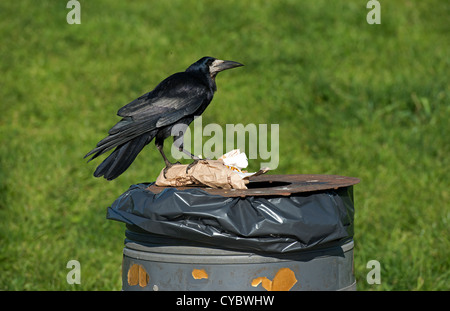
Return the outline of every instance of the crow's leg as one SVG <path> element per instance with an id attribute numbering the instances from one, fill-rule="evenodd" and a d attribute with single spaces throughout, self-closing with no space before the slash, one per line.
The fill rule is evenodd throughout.
<path id="1" fill-rule="evenodd" d="M 174 136 L 173 140 L 174 140 L 173 144 L 177 147 L 179 151 L 184 153 L 194 160 L 194 162 L 188 165 L 188 167 L 186 169 L 186 174 L 188 174 L 188 170 L 198 163 L 199 160 L 204 160 L 199 157 L 196 156 L 189 151 L 185 149 L 184 150 L 183 137 L 184 133 L 187 128 L 187 124 L 183 131 L 179 131 L 177 136 Z M 173 132 L 173 127 L 172 130 Z"/>
<path id="2" fill-rule="evenodd" d="M 164 153 L 163 148 L 163 141 L 164 140 L 155 142 L 156 146 L 160 152 L 164 160 L 166 166 L 164 169 L 163 174 L 166 179 L 166 174 L 169 168 L 170 168 L 174 165 L 180 164 L 180 162 L 172 163 L 168 160 Z"/>
<path id="3" fill-rule="evenodd" d="M 164 153 L 163 149 L 163 145 L 158 144 L 156 145 L 163 158 L 166 165 L 167 166 L 169 167 L 173 165 L 167 158 Z"/>
<path id="4" fill-rule="evenodd" d="M 177 138 L 180 136 L 176 137 L 174 137 L 174 145 L 177 146 L 179 151 L 184 153 L 190 157 L 192 159 L 196 160 L 200 160 L 202 159 L 194 155 L 189 151 L 185 149 L 183 143 L 179 143 L 177 142 L 181 139 Z"/>
<path id="5" fill-rule="evenodd" d="M 202 160 L 202 159 L 194 155 L 190 152 L 184 149 L 180 149 L 180 151 L 185 153 L 186 154 L 191 157 L 191 159 L 195 160 L 199 161 L 197 160 Z"/>

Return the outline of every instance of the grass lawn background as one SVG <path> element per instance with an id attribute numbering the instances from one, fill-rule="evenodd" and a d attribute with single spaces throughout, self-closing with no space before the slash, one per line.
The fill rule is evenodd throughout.
<path id="1" fill-rule="evenodd" d="M 180 1 L 81 1 L 81 25 L 68 25 L 66 1 L 0 1 L 0 290 L 120 290 L 124 224 L 106 220 L 106 208 L 132 184 L 154 181 L 164 164 L 152 142 L 124 174 L 111 182 L 91 176 L 100 160 L 88 163 L 82 158 L 119 119 L 115 114 L 120 107 L 148 91 L 170 74 L 182 70 L 204 55 L 241 62 L 247 66 L 220 74 L 217 79 L 218 90 L 212 103 L 203 115 L 203 124 L 280 124 L 280 162 L 275 174 L 335 174 L 359 177 L 363 181 L 355 187 L 355 272 L 359 290 L 450 290 L 449 194 L 450 42 L 450 3 L 445 1 L 381 1 L 381 25 L 368 25 L 366 1 Z M 71 258 L 81 262 L 81 286 L 66 283 L 67 263 Z M 381 285 L 368 285 L 366 263 L 373 258 L 381 263 Z M 257 160 L 250 163 L 249 171 L 260 168 Z"/>

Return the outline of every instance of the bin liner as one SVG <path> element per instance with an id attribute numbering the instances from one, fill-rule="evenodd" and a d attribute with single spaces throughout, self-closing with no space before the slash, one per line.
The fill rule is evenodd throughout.
<path id="1" fill-rule="evenodd" d="M 126 223 L 128 228 L 135 228 L 144 233 L 139 235 L 150 242 L 156 240 L 177 241 L 178 245 L 192 245 L 196 243 L 200 245 L 232 250 L 266 253 L 285 253 L 307 249 L 330 242 L 353 238 L 353 229 L 354 211 L 352 186 L 331 190 L 296 194 L 278 197 L 271 196 L 227 197 L 210 194 L 200 188 L 181 190 L 174 188 L 168 188 L 157 194 L 145 189 L 151 184 L 143 183 L 132 186 L 107 208 L 107 218 Z"/>

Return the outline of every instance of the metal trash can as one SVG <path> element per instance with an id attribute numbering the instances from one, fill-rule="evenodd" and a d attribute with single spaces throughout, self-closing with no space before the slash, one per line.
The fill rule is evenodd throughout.
<path id="1" fill-rule="evenodd" d="M 339 242 L 313 249 L 285 254 L 266 254 L 262 255 L 211 248 L 190 246 L 146 246 L 127 239 L 123 252 L 122 277 L 122 290 L 127 291 L 156 291 L 160 290 L 179 291 L 200 291 L 204 290 L 215 291 L 270 291 L 345 290 L 356 290 L 356 283 L 353 271 L 353 240 Z"/>
<path id="2" fill-rule="evenodd" d="M 353 230 L 354 226 L 353 185 L 359 182 L 357 178 L 328 175 L 271 175 L 257 177 L 249 183 L 249 189 L 236 191 L 220 189 L 213 189 L 157 187 L 153 184 L 133 185 L 108 208 L 107 218 L 127 223 L 122 269 L 122 290 L 223 290 L 241 291 L 357 290 L 353 269 Z"/>

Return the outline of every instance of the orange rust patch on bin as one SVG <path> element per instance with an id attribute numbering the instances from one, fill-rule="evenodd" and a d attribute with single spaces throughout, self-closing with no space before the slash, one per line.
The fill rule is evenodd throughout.
<path id="1" fill-rule="evenodd" d="M 272 281 L 266 277 L 260 277 L 253 279 L 251 285 L 255 287 L 262 283 L 262 287 L 268 291 L 289 291 L 297 282 L 297 278 L 296 280 L 295 274 L 291 269 L 287 268 L 280 268 Z"/>
<path id="2" fill-rule="evenodd" d="M 260 284 L 262 283 L 262 287 L 268 291 L 272 291 L 272 281 L 265 277 L 258 277 L 253 280 L 251 285 L 254 287 L 256 287 Z"/>
<path id="3" fill-rule="evenodd" d="M 193 278 L 196 279 L 208 279 L 208 275 L 204 269 L 193 269 L 192 274 Z"/>
<path id="4" fill-rule="evenodd" d="M 272 284 L 272 290 L 275 291 L 289 291 L 297 282 L 297 278 L 296 280 L 295 274 L 291 269 L 287 268 L 281 268 L 277 273 L 274 278 Z"/>
<path id="5" fill-rule="evenodd" d="M 127 275 L 128 279 L 128 283 L 130 286 L 134 286 L 139 284 L 140 287 L 144 287 L 148 284 L 149 280 L 149 276 L 143 266 L 142 266 L 138 264 L 133 264 L 130 268 Z"/>

